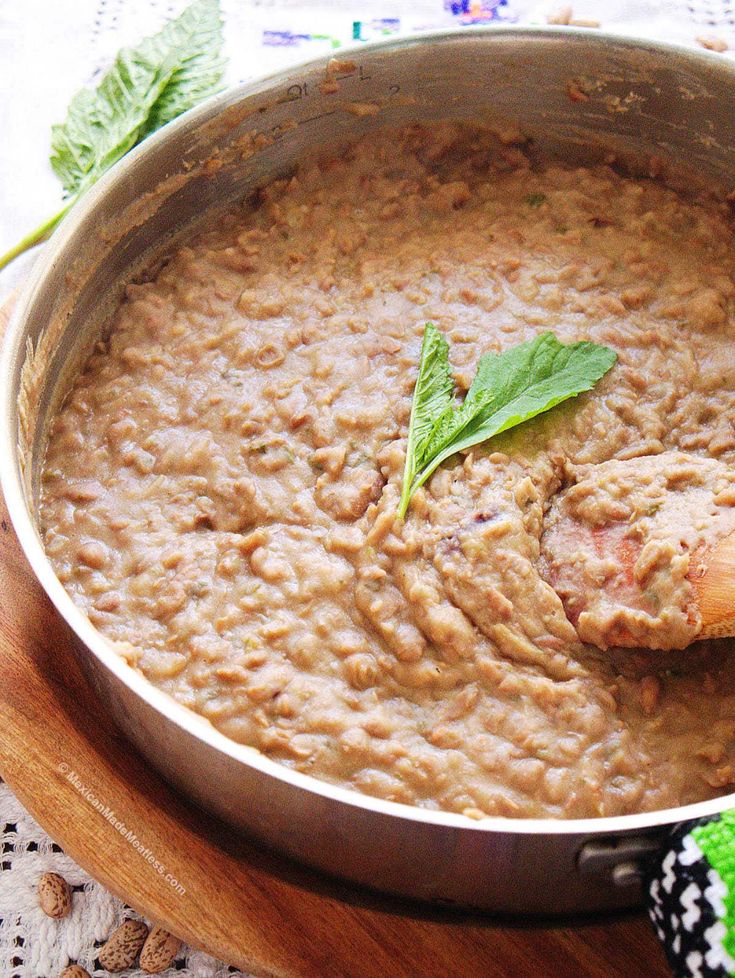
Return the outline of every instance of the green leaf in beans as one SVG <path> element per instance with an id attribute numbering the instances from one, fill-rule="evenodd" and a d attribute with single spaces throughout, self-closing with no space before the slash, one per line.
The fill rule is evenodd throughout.
<path id="1" fill-rule="evenodd" d="M 468 449 L 533 418 L 566 400 L 592 388 L 617 360 L 615 352 L 604 346 L 587 341 L 564 345 L 550 331 L 498 354 L 488 353 L 480 359 L 475 377 L 462 404 L 454 401 L 448 345 L 435 326 L 426 323 L 418 379 L 415 387 L 409 430 L 407 452 L 398 517 L 404 519 L 413 495 L 442 463 L 458 452 Z"/>

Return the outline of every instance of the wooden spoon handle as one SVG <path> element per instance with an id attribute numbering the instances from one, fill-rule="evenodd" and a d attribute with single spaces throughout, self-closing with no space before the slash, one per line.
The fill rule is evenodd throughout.
<path id="1" fill-rule="evenodd" d="M 701 576 L 693 576 L 691 580 L 697 595 L 697 602 L 702 620 L 702 631 L 699 638 L 718 638 L 735 636 L 735 532 L 720 541 L 706 556 L 706 568 Z"/>

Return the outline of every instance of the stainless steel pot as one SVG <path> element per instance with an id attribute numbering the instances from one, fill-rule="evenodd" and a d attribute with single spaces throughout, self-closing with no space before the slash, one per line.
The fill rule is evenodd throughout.
<path id="1" fill-rule="evenodd" d="M 516 124 L 544 150 L 583 160 L 611 150 L 638 158 L 650 154 L 686 163 L 699 177 L 728 184 L 735 178 L 735 70 L 717 56 L 570 29 L 476 29 L 388 41 L 339 53 L 356 67 L 340 69 L 337 93 L 323 85 L 327 63 L 323 58 L 229 91 L 167 127 L 127 157 L 73 211 L 45 249 L 15 311 L 3 354 L 0 435 L 3 489 L 18 537 L 41 584 L 80 640 L 80 654 L 107 709 L 134 744 L 171 781 L 199 803 L 268 844 L 314 866 L 378 888 L 436 902 L 502 911 L 553 912 L 619 907 L 639 900 L 635 863 L 672 822 L 720 811 L 733 803 L 733 797 L 653 814 L 572 821 L 487 819 L 483 821 L 386 802 L 344 790 L 291 771 L 230 740 L 152 686 L 128 667 L 71 601 L 45 557 L 36 527 L 36 502 L 47 420 L 101 327 L 103 304 L 116 301 L 122 283 L 151 259 L 163 241 L 200 216 L 290 168 L 304 152 L 387 125 L 439 118 L 500 119 Z"/>

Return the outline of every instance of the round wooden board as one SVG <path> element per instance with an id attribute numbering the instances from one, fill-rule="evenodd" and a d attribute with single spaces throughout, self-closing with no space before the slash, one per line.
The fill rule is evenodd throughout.
<path id="1" fill-rule="evenodd" d="M 529 978 L 663 978 L 669 973 L 660 947 L 643 913 L 558 921 L 497 918 L 434 910 L 379 896 L 321 876 L 258 848 L 175 793 L 113 728 L 76 662 L 71 636 L 30 572 L 0 499 L 0 774 L 46 831 L 89 873 L 148 919 L 159 923 L 183 939 L 254 975 L 278 978 Z M 73 785 L 67 775 L 71 773 L 131 831 L 166 869 L 162 875 Z M 0 309 L 0 334 L 4 330 L 8 309 Z M 165 880 L 168 873 L 180 882 L 179 890 Z"/>

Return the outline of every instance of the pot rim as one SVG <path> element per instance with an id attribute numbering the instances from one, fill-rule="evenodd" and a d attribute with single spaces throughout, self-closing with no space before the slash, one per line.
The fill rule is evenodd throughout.
<path id="1" fill-rule="evenodd" d="M 455 41 L 463 37 L 508 38 L 523 42 L 551 38 L 569 43 L 584 38 L 585 42 L 605 44 L 697 62 L 717 73 L 733 75 L 735 66 L 719 55 L 671 42 L 662 42 L 582 28 L 547 26 L 484 25 L 440 30 L 346 46 L 331 54 L 306 59 L 219 93 L 160 129 L 131 151 L 95 184 L 74 207 L 43 249 L 19 295 L 6 331 L 0 362 L 2 393 L 0 404 L 0 485 L 19 542 L 36 578 L 64 620 L 90 653 L 133 693 L 177 727 L 235 761 L 307 793 L 359 810 L 406 821 L 450 828 L 464 832 L 563 836 L 635 833 L 719 813 L 735 803 L 735 793 L 689 805 L 630 815 L 571 819 L 519 819 L 496 816 L 476 820 L 464 815 L 387 801 L 292 770 L 260 753 L 221 734 L 210 722 L 161 691 L 120 657 L 110 640 L 97 630 L 72 600 L 55 573 L 43 547 L 30 507 L 26 503 L 18 457 L 16 433 L 16 399 L 11 382 L 17 362 L 24 360 L 27 318 L 49 273 L 64 259 L 67 242 L 112 188 L 125 179 L 129 171 L 167 139 L 212 120 L 228 108 L 273 87 L 296 72 L 326 66 L 332 57 L 349 58 L 352 54 L 399 50 L 407 47 Z"/>

